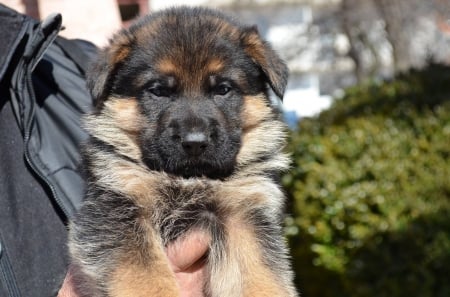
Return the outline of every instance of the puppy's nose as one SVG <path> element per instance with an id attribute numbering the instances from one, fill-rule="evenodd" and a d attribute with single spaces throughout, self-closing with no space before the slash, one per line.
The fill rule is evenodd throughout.
<path id="1" fill-rule="evenodd" d="M 208 145 L 208 139 L 206 135 L 204 133 L 200 132 L 191 132 L 186 134 L 186 135 L 182 140 L 181 144 L 184 150 L 188 155 L 193 156 L 198 156 L 202 154 L 206 149 Z"/>

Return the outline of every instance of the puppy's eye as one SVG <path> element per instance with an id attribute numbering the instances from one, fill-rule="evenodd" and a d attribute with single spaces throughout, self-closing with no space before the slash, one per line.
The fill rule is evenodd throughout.
<path id="1" fill-rule="evenodd" d="M 232 89 L 231 85 L 228 83 L 221 83 L 213 88 L 213 93 L 214 91 L 215 95 L 224 96 L 229 93 Z"/>
<path id="2" fill-rule="evenodd" d="M 150 93 L 157 97 L 168 97 L 173 94 L 173 89 L 171 88 L 160 85 L 157 85 L 153 86 L 148 89 Z"/>

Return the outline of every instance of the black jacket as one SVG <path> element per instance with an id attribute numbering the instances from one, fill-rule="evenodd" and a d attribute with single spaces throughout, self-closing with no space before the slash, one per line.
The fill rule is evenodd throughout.
<path id="1" fill-rule="evenodd" d="M 84 75 L 87 61 L 95 55 L 96 49 L 92 44 L 82 41 L 70 41 L 57 36 L 61 26 L 61 15 L 55 14 L 40 23 L 0 4 L 0 296 L 55 296 L 65 275 L 67 263 L 66 248 L 66 222 L 73 214 L 81 202 L 84 190 L 84 181 L 79 172 L 79 146 L 88 136 L 80 127 L 80 116 L 91 109 L 92 101 L 85 85 Z"/>

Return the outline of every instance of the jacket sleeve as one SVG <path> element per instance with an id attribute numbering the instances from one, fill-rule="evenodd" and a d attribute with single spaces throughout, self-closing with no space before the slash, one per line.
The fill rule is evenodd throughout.
<path id="1" fill-rule="evenodd" d="M 88 136 L 81 127 L 81 116 L 91 110 L 92 100 L 85 85 L 84 71 L 87 63 L 96 53 L 96 47 L 85 41 L 66 40 L 57 36 L 61 27 L 61 15 L 55 13 L 40 23 L 0 4 L 0 188 L 0 296 L 23 297 L 56 296 L 67 269 L 66 248 L 66 221 L 76 212 L 84 194 L 85 183 L 79 169 L 80 158 L 79 147 Z"/>

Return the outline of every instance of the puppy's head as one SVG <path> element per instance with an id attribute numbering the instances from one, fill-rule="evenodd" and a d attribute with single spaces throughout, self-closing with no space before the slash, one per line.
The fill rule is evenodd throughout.
<path id="1" fill-rule="evenodd" d="M 88 75 L 88 85 L 96 102 L 97 114 L 108 113 L 122 135 L 113 135 L 109 137 L 127 137 L 138 152 L 133 158 L 138 158 L 152 170 L 158 170 L 185 177 L 204 176 L 211 178 L 223 178 L 231 174 L 235 168 L 239 152 L 243 145 L 243 135 L 266 118 L 272 112 L 267 95 L 267 85 L 281 98 L 287 81 L 287 68 L 267 43 L 262 40 L 254 27 L 244 27 L 233 20 L 215 11 L 197 8 L 177 8 L 154 14 L 142 19 L 130 28 L 119 33 L 112 39 L 109 46 L 103 50 Z M 115 141 L 111 139 L 111 144 L 120 150 Z"/>

